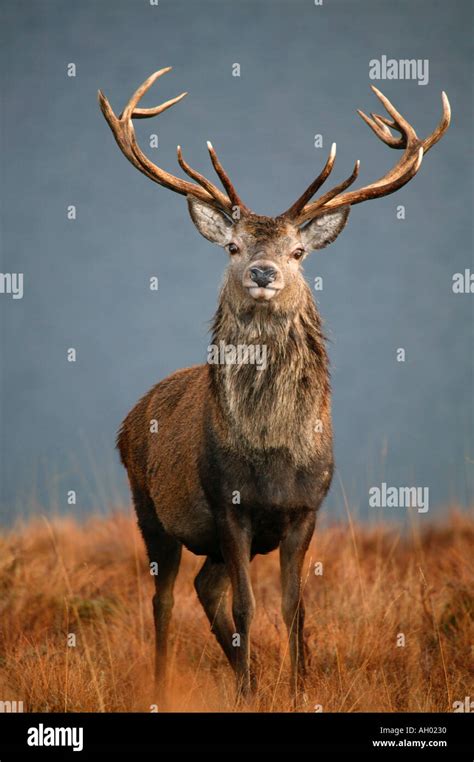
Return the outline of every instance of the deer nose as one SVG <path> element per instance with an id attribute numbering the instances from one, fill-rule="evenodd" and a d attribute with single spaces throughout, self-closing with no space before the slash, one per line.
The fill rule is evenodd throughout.
<path id="1" fill-rule="evenodd" d="M 262 268 L 254 266 L 249 271 L 251 280 L 255 282 L 258 286 L 264 288 L 270 283 L 274 281 L 277 275 L 277 271 L 273 267 Z"/>

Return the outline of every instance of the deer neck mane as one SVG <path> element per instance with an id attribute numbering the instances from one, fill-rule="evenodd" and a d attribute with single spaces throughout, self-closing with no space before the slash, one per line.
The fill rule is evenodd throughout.
<path id="1" fill-rule="evenodd" d="M 304 284 L 301 303 L 292 313 L 284 313 L 255 306 L 249 311 L 237 311 L 224 286 L 213 322 L 212 347 L 218 349 L 220 360 L 210 365 L 212 384 L 225 425 L 227 445 L 240 452 L 245 451 L 253 458 L 270 453 L 274 450 L 285 450 L 297 466 L 305 466 L 318 452 L 316 432 L 319 421 L 329 421 L 330 395 L 328 360 L 320 317 L 308 286 Z"/>

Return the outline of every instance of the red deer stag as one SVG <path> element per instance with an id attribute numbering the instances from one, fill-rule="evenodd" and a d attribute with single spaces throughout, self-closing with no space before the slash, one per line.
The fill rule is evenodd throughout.
<path id="1" fill-rule="evenodd" d="M 155 72 L 136 90 L 120 116 L 115 115 L 106 97 L 99 91 L 100 107 L 124 156 L 140 171 L 155 182 L 186 197 L 192 221 L 203 236 L 227 250 L 229 262 L 213 324 L 212 344 L 219 347 L 265 347 L 266 367 L 256 363 L 227 361 L 181 369 L 152 388 L 128 414 L 118 434 L 118 447 L 129 478 L 134 504 L 150 562 L 159 563 L 153 606 L 156 641 L 156 680 L 162 696 L 166 672 L 167 642 L 175 582 L 183 546 L 206 559 L 194 583 L 213 632 L 237 676 L 238 695 L 249 696 L 255 688 L 250 656 L 250 628 L 255 606 L 250 577 L 251 558 L 280 548 L 282 612 L 289 634 L 292 692 L 296 696 L 303 690 L 305 673 L 304 608 L 302 597 L 302 564 L 315 527 L 316 513 L 332 482 L 333 460 L 328 361 L 320 318 L 310 290 L 303 277 L 301 264 L 307 254 L 334 241 L 345 226 L 352 205 L 393 193 L 415 177 L 425 153 L 445 134 L 451 118 L 448 97 L 442 93 L 443 117 L 434 132 L 423 140 L 383 94 L 371 87 L 391 117 L 357 112 L 386 145 L 403 151 L 400 159 L 384 177 L 356 190 L 346 190 L 358 177 L 358 161 L 351 176 L 313 201 L 313 197 L 331 173 L 336 153 L 334 144 L 323 170 L 291 207 L 277 217 L 258 216 L 243 204 L 210 143 L 207 149 L 225 193 L 187 164 L 178 146 L 178 163 L 193 182 L 176 177 L 152 163 L 138 146 L 132 120 L 158 115 L 184 98 L 186 92 L 154 108 L 138 108 L 141 97 L 170 68 Z M 232 617 L 225 602 L 229 585 L 232 591 Z M 151 433 L 150 421 L 158 421 L 158 433 Z"/>

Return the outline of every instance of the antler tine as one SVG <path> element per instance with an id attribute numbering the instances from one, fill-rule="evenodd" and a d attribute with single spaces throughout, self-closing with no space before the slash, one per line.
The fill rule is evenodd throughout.
<path id="1" fill-rule="evenodd" d="M 384 124 L 380 124 L 377 120 L 375 115 L 372 115 L 372 119 L 366 115 L 363 111 L 358 109 L 357 112 L 364 121 L 382 141 L 391 147 L 395 148 L 400 147 L 400 138 L 395 138 Z"/>
<path id="2" fill-rule="evenodd" d="M 439 123 L 435 130 L 423 141 L 423 147 L 424 153 L 428 152 L 432 146 L 436 144 L 447 130 L 450 124 L 451 118 L 451 110 L 449 101 L 446 93 L 443 90 L 441 94 L 442 100 L 443 113 Z"/>
<path id="3" fill-rule="evenodd" d="M 411 160 L 402 164 L 402 161 L 396 166 L 404 171 L 396 173 L 393 169 L 388 173 L 377 181 L 369 185 L 353 191 L 335 197 L 324 205 L 319 213 L 325 213 L 329 211 L 333 211 L 343 206 L 359 204 L 364 201 L 388 195 L 403 187 L 418 171 L 423 159 L 423 149 L 420 145 Z"/>
<path id="4" fill-rule="evenodd" d="M 381 122 L 389 127 L 397 130 L 404 135 L 408 135 L 411 129 L 413 137 L 416 137 L 416 133 L 411 126 L 396 110 L 387 98 L 372 85 L 373 90 L 382 102 L 389 113 L 393 116 L 393 112 L 398 116 L 392 121 L 383 116 L 376 114 L 370 114 L 377 122 Z M 435 144 L 436 144 L 449 127 L 451 119 L 451 113 L 450 104 L 446 93 L 443 90 L 441 94 L 443 112 L 440 122 L 434 131 L 426 138 L 422 141 L 423 149 L 425 154 Z M 406 143 L 401 137 L 400 144 L 404 148 Z"/>
<path id="5" fill-rule="evenodd" d="M 406 135 L 407 142 L 411 139 L 416 139 L 417 137 L 415 131 L 408 121 L 403 117 L 384 94 L 373 85 L 370 86 L 372 90 L 382 103 L 389 114 L 392 118 L 395 126 L 398 126 L 402 132 Z"/>
<path id="6" fill-rule="evenodd" d="M 165 74 L 172 70 L 172 67 L 166 67 L 155 72 L 146 79 L 135 91 L 130 98 L 119 118 L 121 120 L 127 120 L 133 118 L 134 112 L 137 105 L 143 96 L 150 88 L 154 82 Z"/>
<path id="7" fill-rule="evenodd" d="M 297 217 L 301 211 L 327 179 L 332 171 L 335 162 L 336 154 L 336 143 L 332 143 L 329 155 L 325 165 L 320 173 L 297 200 L 282 216 L 292 219 Z"/>
<path id="8" fill-rule="evenodd" d="M 239 207 L 241 213 L 247 214 L 250 213 L 250 209 L 241 201 L 231 181 L 220 162 L 214 149 L 210 141 L 207 141 L 207 146 L 213 166 L 221 181 L 233 205 Z"/>
<path id="9" fill-rule="evenodd" d="M 381 115 L 371 112 L 372 119 L 385 131 L 387 136 L 390 140 L 385 141 L 387 145 L 396 149 L 405 147 L 405 139 L 403 131 L 400 126 L 393 121 Z M 401 135 L 397 138 L 394 137 L 391 132 L 392 129 L 398 131 Z"/>
<path id="10" fill-rule="evenodd" d="M 389 119 L 385 116 L 377 114 L 371 111 L 371 115 L 374 120 L 387 126 L 391 128 L 398 129 L 400 132 L 400 130 L 397 125 L 393 120 Z"/>
<path id="11" fill-rule="evenodd" d="M 196 170 L 193 169 L 185 160 L 182 154 L 181 146 L 177 146 L 177 154 L 178 162 L 181 167 L 186 173 L 190 177 L 196 181 L 206 190 L 212 195 L 214 188 L 213 184 L 203 175 Z M 226 212 L 229 209 L 225 208 Z"/>
<path id="12" fill-rule="evenodd" d="M 122 152 L 137 169 L 154 181 L 158 182 L 150 171 L 143 165 L 140 162 L 132 150 L 132 140 L 127 130 L 123 129 L 120 120 L 114 113 L 106 96 L 99 89 L 98 97 L 101 110 L 111 130 L 118 145 Z M 163 184 L 167 187 L 163 181 Z"/>
<path id="13" fill-rule="evenodd" d="M 401 157 L 394 167 L 378 180 L 364 187 L 344 193 L 342 192 L 356 179 L 358 168 L 357 163 L 351 177 L 310 204 L 306 204 L 300 211 L 296 218 L 298 224 L 320 215 L 337 210 L 342 207 L 357 204 L 367 200 L 391 194 L 407 183 L 419 170 L 424 154 L 439 140 L 449 127 L 451 113 L 448 99 L 444 91 L 442 95 L 443 115 L 437 127 L 425 140 L 420 140 L 411 124 L 400 114 L 387 97 L 372 85 L 372 90 L 382 103 L 392 119 L 371 112 L 371 118 L 358 109 L 358 113 L 375 134 L 387 145 L 396 149 L 404 149 Z M 391 133 L 392 128 L 401 134 L 398 138 Z"/>
<path id="14" fill-rule="evenodd" d="M 149 108 L 135 108 L 132 114 L 132 119 L 142 119 L 151 117 L 156 116 L 162 113 L 180 101 L 189 94 L 188 92 L 184 92 L 179 95 L 155 107 Z"/>
<path id="15" fill-rule="evenodd" d="M 233 189 L 233 195 L 228 197 L 211 182 L 193 170 L 185 163 L 180 164 L 188 174 L 199 182 L 199 185 L 179 178 L 167 172 L 156 165 L 142 152 L 138 145 L 132 120 L 152 117 L 160 114 L 183 99 L 188 93 L 183 93 L 153 108 L 138 108 L 138 104 L 143 96 L 158 78 L 170 71 L 172 67 L 166 67 L 154 73 L 149 77 L 138 87 L 129 100 L 122 113 L 117 117 L 104 94 L 99 90 L 98 94 L 101 110 L 113 133 L 116 141 L 126 158 L 140 171 L 155 182 L 169 189 L 186 196 L 191 195 L 209 204 L 218 206 L 224 210 L 230 212 L 232 208 L 233 202 L 237 195 Z"/>
<path id="16" fill-rule="evenodd" d="M 358 159 L 354 166 L 353 171 L 350 176 L 311 204 L 306 206 L 297 217 L 298 224 L 302 223 L 314 216 L 314 212 L 318 209 L 323 206 L 355 182 L 359 174 L 360 162 Z"/>

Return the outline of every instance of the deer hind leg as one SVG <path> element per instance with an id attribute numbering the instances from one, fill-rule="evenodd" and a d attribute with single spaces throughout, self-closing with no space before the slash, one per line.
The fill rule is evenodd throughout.
<path id="1" fill-rule="evenodd" d="M 305 612 L 302 594 L 302 570 L 305 555 L 314 530 L 315 522 L 315 512 L 309 512 L 290 526 L 280 546 L 281 583 L 282 587 L 282 615 L 288 630 L 291 665 L 291 687 L 295 703 L 299 696 L 304 694 L 304 682 L 306 674 L 306 647 L 304 637 L 304 626 Z"/>
<path id="2" fill-rule="evenodd" d="M 255 688 L 251 671 L 250 638 L 250 629 L 255 610 L 255 603 L 250 576 L 251 543 L 252 537 L 250 527 L 242 522 L 230 509 L 220 527 L 221 546 L 232 589 L 232 613 L 235 629 L 236 642 L 235 647 L 236 656 L 237 696 L 242 696 L 246 699 L 251 697 Z"/>
<path id="3" fill-rule="evenodd" d="M 173 591 L 180 564 L 182 549 L 182 543 L 166 533 L 156 513 L 153 502 L 147 494 L 134 490 L 133 495 L 140 528 L 145 543 L 150 564 L 156 564 L 155 568 L 151 567 L 155 584 L 155 594 L 153 598 L 153 610 L 155 634 L 155 685 L 158 695 L 158 700 L 164 704 L 165 700 L 167 669 L 167 656 L 168 634 L 174 600 Z"/>
<path id="4" fill-rule="evenodd" d="M 224 563 L 214 561 L 208 557 L 195 579 L 194 585 L 200 602 L 203 607 L 210 624 L 211 629 L 234 671 L 236 666 L 235 649 L 232 644 L 233 629 L 232 622 L 227 609 L 227 592 L 230 584 L 230 580 Z"/>

